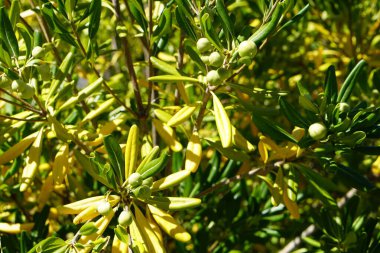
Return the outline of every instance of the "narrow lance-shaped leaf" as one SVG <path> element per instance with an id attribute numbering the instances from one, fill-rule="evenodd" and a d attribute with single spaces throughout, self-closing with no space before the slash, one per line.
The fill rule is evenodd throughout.
<path id="1" fill-rule="evenodd" d="M 90 39 L 94 38 L 99 28 L 101 15 L 101 0 L 94 0 L 92 1 L 91 2 L 90 8 L 90 12 L 89 31 L 89 35 Z"/>
<path id="2" fill-rule="evenodd" d="M 234 30 L 232 22 L 227 12 L 226 7 L 224 0 L 216 0 L 216 9 L 222 20 L 229 33 L 233 36 L 234 36 Z"/>
<path id="3" fill-rule="evenodd" d="M 125 177 L 124 170 L 125 165 L 123 157 L 122 151 L 119 144 L 117 142 L 112 136 L 113 135 L 109 135 L 104 138 L 104 144 L 108 154 L 110 162 L 116 176 L 119 185 L 122 185 L 123 181 Z"/>
<path id="4" fill-rule="evenodd" d="M 297 140 L 290 134 L 282 128 L 274 123 L 274 122 L 256 114 L 255 115 L 254 113 L 252 118 L 255 124 L 260 130 L 261 131 L 266 134 L 271 138 L 275 140 L 282 141 L 290 141 L 296 143 L 297 143 Z"/>
<path id="5" fill-rule="evenodd" d="M 352 70 L 348 76 L 343 84 L 341 89 L 338 95 L 337 101 L 340 102 L 346 102 L 349 98 L 355 86 L 359 74 L 363 68 L 366 64 L 367 63 L 363 60 L 362 60 L 358 62 L 358 63 Z"/>
<path id="6" fill-rule="evenodd" d="M 291 104 L 287 102 L 285 98 L 281 97 L 279 99 L 280 108 L 281 110 L 290 122 L 291 122 L 295 125 L 301 127 L 306 128 L 310 125 L 309 122 L 306 121 L 305 118 L 300 115 L 299 111 L 296 110 Z"/>
<path id="7" fill-rule="evenodd" d="M 335 72 L 335 70 L 334 66 L 330 66 L 327 71 L 324 87 L 326 100 L 327 104 L 334 103 L 332 104 L 336 103 L 337 95 L 337 91 L 338 87 Z"/>
<path id="8" fill-rule="evenodd" d="M 5 7 L 1 7 L 3 8 L 0 8 L 0 36 L 3 42 L 6 46 L 10 54 L 14 57 L 18 57 L 19 55 L 19 51 L 18 42 L 16 37 L 11 23 L 7 14 L 5 10 Z"/>

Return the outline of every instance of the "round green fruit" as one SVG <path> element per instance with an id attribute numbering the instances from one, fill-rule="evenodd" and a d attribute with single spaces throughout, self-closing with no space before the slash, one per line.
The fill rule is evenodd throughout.
<path id="1" fill-rule="evenodd" d="M 224 58 L 223 57 L 219 52 L 214 52 L 210 54 L 209 59 L 209 64 L 212 66 L 216 67 L 220 67 L 223 63 Z"/>
<path id="2" fill-rule="evenodd" d="M 29 99 L 33 97 L 35 93 L 35 89 L 32 85 L 26 84 L 25 88 L 24 89 L 21 93 L 21 97 L 24 99 Z"/>
<path id="3" fill-rule="evenodd" d="M 200 38 L 197 42 L 196 46 L 197 46 L 198 51 L 202 53 L 207 51 L 212 48 L 210 47 L 212 46 L 208 39 L 206 38 Z"/>
<path id="4" fill-rule="evenodd" d="M 111 210 L 112 209 L 111 205 L 108 201 L 104 200 L 103 200 L 98 204 L 97 209 L 98 213 L 104 216 L 108 214 Z"/>
<path id="5" fill-rule="evenodd" d="M 19 79 L 17 80 L 12 81 L 11 87 L 13 91 L 21 92 L 25 89 L 26 85 L 26 84 L 23 80 Z"/>
<path id="6" fill-rule="evenodd" d="M 338 110 L 343 113 L 348 113 L 350 110 L 350 108 L 349 104 L 342 102 L 343 103 L 338 103 Z"/>
<path id="7" fill-rule="evenodd" d="M 246 41 L 241 42 L 238 47 L 238 53 L 240 57 L 253 57 L 256 55 L 257 51 L 257 47 L 255 43 L 253 41 L 249 40 L 244 40 Z"/>
<path id="8" fill-rule="evenodd" d="M 210 64 L 209 57 L 208 55 L 201 55 L 201 57 L 200 57 L 203 63 L 207 65 L 209 65 Z"/>
<path id="9" fill-rule="evenodd" d="M 308 132 L 311 138 L 313 138 L 315 140 L 320 140 L 326 137 L 327 133 L 327 129 L 325 125 L 322 123 L 315 123 L 309 126 Z"/>
<path id="10" fill-rule="evenodd" d="M 135 172 L 136 173 L 133 173 L 129 176 L 128 181 L 129 185 L 133 188 L 137 187 L 141 185 L 142 181 L 141 175 L 139 173 Z"/>
<path id="11" fill-rule="evenodd" d="M 209 71 L 206 77 L 207 82 L 208 82 L 213 85 L 219 85 L 222 81 L 221 77 L 220 76 L 216 70 L 212 70 L 210 71 Z"/>
<path id="12" fill-rule="evenodd" d="M 124 227 L 125 227 L 129 226 L 132 222 L 133 218 L 132 220 L 132 215 L 130 211 L 128 210 L 123 210 L 120 214 L 118 218 L 118 224 Z"/>

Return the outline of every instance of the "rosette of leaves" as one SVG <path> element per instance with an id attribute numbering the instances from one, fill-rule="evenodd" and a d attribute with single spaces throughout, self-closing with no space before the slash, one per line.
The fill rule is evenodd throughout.
<path id="1" fill-rule="evenodd" d="M 136 252 L 165 252 L 161 230 L 176 240 L 187 243 L 192 239 L 190 235 L 169 212 L 195 207 L 201 203 L 201 199 L 182 197 L 167 197 L 159 192 L 181 182 L 192 172 L 188 170 L 182 170 L 162 178 L 155 180 L 159 173 L 165 166 L 169 156 L 165 150 L 159 156 L 159 148 L 155 147 L 138 163 L 138 128 L 134 125 L 130 129 L 124 153 L 115 139 L 111 135 L 104 137 L 104 146 L 108 156 L 109 163 L 97 154 L 87 156 L 75 150 L 75 157 L 87 172 L 97 180 L 108 188 L 107 194 L 91 197 L 62 206 L 57 209 L 62 214 L 71 214 L 75 215 L 73 222 L 76 224 L 85 223 L 71 241 L 64 241 L 58 238 L 49 238 L 36 245 L 30 252 L 38 252 L 40 248 L 45 252 L 57 252 L 50 250 L 59 250 L 63 252 L 98 252 L 107 247 L 110 237 L 101 237 L 108 226 L 114 229 L 114 234 L 112 245 L 112 252 L 129 252 L 129 248 Z M 57 245 L 54 249 L 50 245 Z"/>

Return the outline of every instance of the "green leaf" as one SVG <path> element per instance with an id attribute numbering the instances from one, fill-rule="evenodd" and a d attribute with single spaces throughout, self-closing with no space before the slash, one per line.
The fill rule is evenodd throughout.
<path id="1" fill-rule="evenodd" d="M 7 14 L 5 10 L 5 7 L 1 7 L 3 8 L 0 8 L 0 37 L 5 45 L 6 45 L 8 52 L 14 57 L 18 57 L 19 55 L 19 51 L 18 42 L 16 37 L 11 23 Z"/>
<path id="2" fill-rule="evenodd" d="M 89 235 L 94 233 L 98 231 L 98 229 L 95 224 L 95 222 L 89 222 L 87 223 L 86 223 L 81 227 L 79 231 L 81 235 Z"/>
<path id="3" fill-rule="evenodd" d="M 157 27 L 154 29 L 153 36 L 157 38 L 164 36 L 170 33 L 171 33 L 172 23 L 172 14 L 170 8 L 166 8 L 162 13 L 160 16 Z"/>
<path id="4" fill-rule="evenodd" d="M 201 59 L 199 55 L 193 48 L 191 45 L 191 43 L 189 40 L 185 40 L 184 45 L 185 52 L 186 52 L 198 67 L 204 74 L 207 72 L 206 66 Z"/>
<path id="5" fill-rule="evenodd" d="M 169 156 L 165 150 L 158 158 L 154 159 L 147 163 L 138 170 L 137 172 L 141 174 L 141 178 L 144 179 L 155 175 L 161 171 L 165 166 L 168 160 Z"/>
<path id="6" fill-rule="evenodd" d="M 367 63 L 363 60 L 360 60 L 358 63 L 352 70 L 348 76 L 343 84 L 341 89 L 339 92 L 337 100 L 339 102 L 346 102 L 349 98 L 354 88 L 358 77 L 363 68 L 366 64 Z"/>
<path id="7" fill-rule="evenodd" d="M 90 10 L 89 31 L 89 35 L 90 39 L 93 39 L 95 36 L 99 28 L 101 17 L 101 0 L 93 0 L 91 1 Z"/>
<path id="8" fill-rule="evenodd" d="M 171 75 L 158 75 L 160 76 L 155 76 L 151 77 L 148 79 L 149 81 L 158 82 L 177 82 L 181 81 L 194 82 L 199 82 L 199 80 L 194 78 L 185 76 Z"/>
<path id="9" fill-rule="evenodd" d="M 262 26 L 248 39 L 253 41 L 257 45 L 258 45 L 272 33 L 276 27 L 281 17 L 283 11 L 283 7 L 279 4 L 275 9 L 271 17 L 270 21 L 262 25 Z"/>
<path id="10" fill-rule="evenodd" d="M 342 178 L 345 183 L 350 187 L 356 188 L 356 189 L 364 191 L 367 191 L 374 188 L 373 184 L 366 178 L 356 170 L 338 163 L 334 163 L 330 165 L 330 168 L 337 172 L 337 176 L 338 178 Z"/>
<path id="11" fill-rule="evenodd" d="M 185 33 L 189 36 L 195 41 L 197 40 L 197 37 L 194 26 L 191 19 L 188 17 L 180 6 L 179 6 L 175 9 L 176 19 L 178 24 L 181 29 L 185 31 Z"/>
<path id="12" fill-rule="evenodd" d="M 301 116 L 299 111 L 298 111 L 289 103 L 281 96 L 280 96 L 279 100 L 280 108 L 283 113 L 291 123 L 297 126 L 304 128 L 309 128 L 307 127 L 311 124 L 305 118 Z"/>
<path id="13" fill-rule="evenodd" d="M 254 113 L 253 114 L 252 119 L 255 124 L 259 130 L 270 137 L 271 139 L 279 141 L 290 141 L 297 144 L 297 140 L 290 134 L 278 125 L 271 121 Z"/>
<path id="14" fill-rule="evenodd" d="M 16 26 L 17 21 L 18 22 L 20 15 L 20 1 L 18 0 L 12 0 L 10 11 L 10 23 L 12 24 L 13 30 Z"/>
<path id="15" fill-rule="evenodd" d="M 117 142 L 112 136 L 113 135 L 109 135 L 104 138 L 104 144 L 108 154 L 110 162 L 115 174 L 117 179 L 119 183 L 119 185 L 122 185 L 125 177 L 125 169 L 124 171 L 125 166 L 125 162 L 124 160 L 122 151 L 119 144 Z"/>
<path id="16" fill-rule="evenodd" d="M 280 27 L 278 31 L 280 31 L 287 28 L 289 26 L 293 24 L 298 22 L 301 18 L 303 18 L 309 9 L 310 8 L 310 4 L 308 4 L 302 9 L 293 17 L 283 25 Z"/>
<path id="17" fill-rule="evenodd" d="M 59 238 L 54 237 L 50 237 L 42 241 L 35 245 L 32 249 L 27 252 L 30 253 L 41 253 L 39 252 L 48 253 L 64 253 L 68 249 L 69 245 L 63 240 Z"/>
<path id="18" fill-rule="evenodd" d="M 298 165 L 293 165 L 298 168 L 303 175 L 312 186 L 315 191 L 319 196 L 322 202 L 323 202 L 328 206 L 337 207 L 337 205 L 335 199 L 329 194 L 329 190 L 335 189 L 335 185 L 330 181 L 319 174 L 313 170 L 305 166 L 300 165 L 296 164 Z"/>
<path id="19" fill-rule="evenodd" d="M 112 189 L 116 189 L 116 186 L 114 176 L 112 169 L 108 169 L 102 164 L 98 162 L 98 160 L 93 157 L 90 158 L 85 155 L 84 155 L 78 150 L 74 150 L 74 154 L 77 160 L 82 167 L 96 180 L 103 184 Z"/>
<path id="20" fill-rule="evenodd" d="M 216 149 L 222 154 L 228 158 L 233 160 L 240 161 L 244 161 L 249 160 L 249 155 L 248 155 L 240 150 L 236 149 L 232 147 L 224 148 L 221 143 L 220 141 L 213 141 L 206 138 L 205 140 L 207 141 L 209 145 Z"/>
<path id="21" fill-rule="evenodd" d="M 201 18 L 201 25 L 202 31 L 207 39 L 214 45 L 214 47 L 218 49 L 218 51 L 223 52 L 223 48 L 224 48 L 220 41 L 216 32 L 215 29 L 213 22 L 211 19 L 211 18 L 205 7 L 204 12 Z"/>
<path id="22" fill-rule="evenodd" d="M 153 56 L 151 56 L 150 59 L 154 67 L 162 71 L 172 75 L 176 75 L 181 76 L 181 73 L 173 66 Z"/>
<path id="23" fill-rule="evenodd" d="M 216 0 L 216 9 L 219 15 L 223 22 L 225 27 L 226 27 L 228 32 L 234 37 L 234 29 L 233 24 L 229 16 L 228 15 L 224 1 L 225 0 Z"/>
<path id="24" fill-rule="evenodd" d="M 332 103 L 334 104 L 336 103 L 338 86 L 335 73 L 335 69 L 334 66 L 331 65 L 328 69 L 326 75 L 324 86 L 324 90 L 326 102 L 328 104 Z"/>
<path id="25" fill-rule="evenodd" d="M 127 229 L 119 225 L 117 225 L 117 226 L 114 230 L 115 235 L 117 236 L 119 240 L 127 244 L 129 244 L 129 235 Z"/>
<path id="26" fill-rule="evenodd" d="M 26 26 L 22 23 L 17 23 L 16 26 L 17 27 L 20 34 L 24 40 L 24 41 L 26 48 L 26 56 L 28 56 L 30 55 L 33 48 L 33 35 Z"/>
<path id="27" fill-rule="evenodd" d="M 132 15 L 144 31 L 145 32 L 147 32 L 147 26 L 148 28 L 147 19 L 144 11 L 142 2 L 139 0 L 131 0 L 127 1 L 128 5 L 129 5 L 130 11 Z"/>

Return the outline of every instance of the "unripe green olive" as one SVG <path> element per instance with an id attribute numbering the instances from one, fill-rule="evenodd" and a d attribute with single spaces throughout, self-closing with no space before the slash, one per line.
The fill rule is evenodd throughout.
<path id="1" fill-rule="evenodd" d="M 315 140 L 320 140 L 326 137 L 327 133 L 327 129 L 325 125 L 324 124 L 319 122 L 320 123 L 315 123 L 311 125 L 310 126 L 308 130 L 309 135 Z"/>
<path id="2" fill-rule="evenodd" d="M 44 56 L 45 50 L 45 49 L 39 46 L 37 46 L 33 48 L 32 52 L 32 56 L 35 58 L 40 58 Z"/>
<path id="3" fill-rule="evenodd" d="M 216 67 L 220 67 L 223 63 L 224 58 L 223 57 L 219 52 L 212 52 L 209 57 L 209 64 L 212 66 Z"/>
<path id="4" fill-rule="evenodd" d="M 118 224 L 124 227 L 125 227 L 129 226 L 132 222 L 133 218 L 132 220 L 132 215 L 130 211 L 128 210 L 123 210 L 120 214 L 118 218 Z"/>
<path id="5" fill-rule="evenodd" d="M 25 89 L 26 85 L 26 84 L 23 80 L 19 79 L 17 80 L 12 81 L 11 87 L 13 91 L 21 92 Z"/>
<path id="6" fill-rule="evenodd" d="M 208 82 L 213 85 L 219 85 L 222 81 L 221 77 L 220 76 L 216 70 L 212 70 L 210 71 L 209 71 L 206 77 L 207 82 Z"/>
<path id="7" fill-rule="evenodd" d="M 104 200 L 103 200 L 98 204 L 97 209 L 98 213 L 104 216 L 108 214 L 111 210 L 112 209 L 111 205 L 108 201 Z"/>
<path id="8" fill-rule="evenodd" d="M 1 76 L 0 79 L 0 87 L 3 88 L 7 89 L 11 87 L 12 82 L 9 78 L 5 76 Z"/>
<path id="9" fill-rule="evenodd" d="M 29 99 L 33 97 L 35 93 L 35 89 L 32 85 L 26 84 L 25 88 L 24 89 L 21 93 L 21 97 L 24 99 Z"/>
<path id="10" fill-rule="evenodd" d="M 203 63 L 207 65 L 211 64 L 210 63 L 208 54 L 207 56 L 205 55 L 201 55 L 201 57 L 200 57 Z"/>
<path id="11" fill-rule="evenodd" d="M 152 187 L 153 181 L 153 177 L 149 177 L 145 179 L 144 179 L 142 183 L 142 185 L 145 185 L 150 187 L 151 185 Z"/>
<path id="12" fill-rule="evenodd" d="M 145 185 L 142 185 L 136 188 L 132 191 L 134 195 L 138 198 L 143 199 L 147 199 L 149 198 L 151 194 L 151 190 L 149 186 Z"/>
<path id="13" fill-rule="evenodd" d="M 350 111 L 350 107 L 349 104 L 348 104 L 344 102 L 340 103 L 338 103 L 338 110 L 341 112 L 346 113 Z"/>
<path id="14" fill-rule="evenodd" d="M 196 46 L 197 46 L 198 51 L 202 53 L 207 51 L 212 48 L 210 47 L 212 46 L 208 39 L 206 38 L 200 38 L 197 42 Z"/>
<path id="15" fill-rule="evenodd" d="M 129 176 L 128 181 L 129 185 L 133 188 L 137 187 L 137 186 L 141 185 L 142 181 L 141 175 L 139 173 L 135 172 L 136 173 L 133 173 Z"/>
<path id="16" fill-rule="evenodd" d="M 238 47 L 238 52 L 240 57 L 244 57 L 248 56 L 249 57 L 253 57 L 256 55 L 257 51 L 257 47 L 255 43 L 253 41 L 249 40 L 244 40 L 246 41 L 241 42 Z"/>

